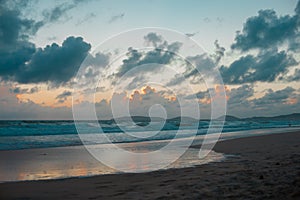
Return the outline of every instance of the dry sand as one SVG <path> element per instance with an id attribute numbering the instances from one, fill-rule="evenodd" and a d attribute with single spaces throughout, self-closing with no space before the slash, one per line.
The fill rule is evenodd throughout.
<path id="1" fill-rule="evenodd" d="M 215 151 L 231 155 L 223 162 L 207 164 L 191 168 L 177 169 L 172 169 L 140 174 L 124 174 L 106 175 L 84 178 L 73 178 L 60 180 L 40 181 L 32 181 L 0 184 L 0 199 L 109 199 L 300 199 L 300 132 L 294 132 L 292 133 L 285 133 L 236 139 L 218 142 L 214 148 Z"/>

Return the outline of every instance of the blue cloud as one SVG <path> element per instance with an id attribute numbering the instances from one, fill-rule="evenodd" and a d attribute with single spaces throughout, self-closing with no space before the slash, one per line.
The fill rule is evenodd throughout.
<path id="1" fill-rule="evenodd" d="M 261 49 L 274 48 L 274 46 L 283 44 L 283 43 L 287 42 L 292 50 L 297 50 L 295 49 L 299 44 L 299 35 L 300 22 L 299 1 L 295 10 L 296 14 L 292 16 L 288 15 L 282 16 L 278 16 L 274 10 L 260 10 L 257 16 L 255 16 L 248 18 L 243 28 L 242 32 L 238 32 L 235 38 L 235 42 L 230 48 L 244 51 L 248 51 L 252 49 Z"/>

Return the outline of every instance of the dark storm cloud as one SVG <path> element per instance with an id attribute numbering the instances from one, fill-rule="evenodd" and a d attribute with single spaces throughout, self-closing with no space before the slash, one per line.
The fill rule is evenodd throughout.
<path id="1" fill-rule="evenodd" d="M 42 22 L 37 22 L 33 20 L 29 19 L 22 19 L 20 10 L 16 9 L 10 9 L 10 8 L 6 6 L 8 5 L 4 3 L 0 6 L 0 49 L 1 51 L 5 50 L 9 50 L 17 48 L 24 45 L 23 44 L 29 45 L 28 44 L 26 44 L 30 42 L 27 41 L 30 36 L 35 34 L 40 27 L 42 26 Z"/>
<path id="2" fill-rule="evenodd" d="M 116 15 L 112 16 L 108 22 L 108 23 L 112 23 L 118 20 L 123 18 L 125 15 L 125 13 L 123 13 Z"/>
<path id="3" fill-rule="evenodd" d="M 265 52 L 261 53 L 257 56 L 250 55 L 244 56 L 233 62 L 229 67 L 221 66 L 220 71 L 224 81 L 224 83 L 230 84 L 234 84 L 251 83 L 259 81 L 264 82 L 271 82 L 275 80 L 279 75 L 283 75 L 288 72 L 288 68 L 297 64 L 297 61 L 290 55 L 283 51 L 278 52 L 277 50 L 271 50 L 273 51 Z"/>
<path id="4" fill-rule="evenodd" d="M 27 40 L 32 36 L 34 36 L 39 29 L 47 23 L 54 22 L 58 20 L 68 11 L 74 8 L 79 4 L 87 1 L 77 1 L 75 0 L 62 3 L 56 6 L 52 9 L 42 11 L 45 19 L 38 21 L 26 18 L 21 12 L 27 9 L 30 1 L 26 0 L 14 0 L 10 1 L 2 0 L 0 4 L 0 49 L 12 50 L 24 45 L 33 45 Z"/>
<path id="5" fill-rule="evenodd" d="M 104 66 L 108 64 L 109 60 L 109 55 L 99 53 L 93 56 L 88 53 L 91 47 L 90 44 L 86 43 L 81 37 L 72 37 L 67 38 L 61 45 L 54 43 L 43 48 L 36 48 L 32 43 L 22 43 L 23 45 L 13 51 L 6 51 L 4 50 L 0 51 L 0 78 L 5 81 L 12 81 L 25 84 L 30 83 L 51 83 L 51 85 L 56 87 L 64 84 L 70 80 L 77 72 L 82 62 L 88 54 L 87 61 L 84 63 L 93 66 Z M 90 72 L 85 75 L 90 75 Z"/>
<path id="6" fill-rule="evenodd" d="M 61 46 L 55 43 L 47 46 L 43 49 L 41 48 L 37 49 L 33 46 L 30 48 L 23 47 L 13 52 L 4 52 L 0 54 L 0 76 L 5 80 L 15 81 L 21 83 L 34 83 L 51 82 L 57 86 L 65 83 L 73 77 L 79 68 L 81 63 L 88 53 L 91 47 L 88 43 L 84 42 L 81 37 L 68 37 Z"/>
<path id="7" fill-rule="evenodd" d="M 24 43 L 21 44 L 24 46 L 19 46 L 19 47 L 13 50 L 4 50 L 0 48 L 0 74 L 1 78 L 5 80 L 7 79 L 11 79 L 21 68 L 25 66 L 25 63 L 29 61 L 36 50 L 34 44 L 24 42 Z"/>
<path id="8" fill-rule="evenodd" d="M 254 49 L 258 50 L 258 55 L 256 56 L 250 54 L 242 57 L 232 63 L 229 67 L 221 66 L 220 70 L 225 83 L 230 84 L 236 84 L 251 83 L 259 81 L 264 82 L 274 82 L 276 79 L 281 80 L 294 81 L 298 80 L 297 69 L 293 76 L 288 76 L 287 74 L 291 67 L 297 65 L 298 63 L 293 57 L 291 52 L 300 50 L 300 0 L 295 9 L 295 14 L 293 15 L 278 16 L 274 10 L 260 10 L 257 16 L 255 16 L 248 18 L 243 28 L 242 32 L 238 32 L 235 38 L 235 41 L 230 48 L 246 52 Z M 282 51 L 278 52 L 276 48 L 287 45 L 287 51 Z"/>
<path id="9" fill-rule="evenodd" d="M 61 46 L 55 43 L 47 46 L 43 49 L 38 49 L 32 57 L 29 62 L 25 67 L 21 69 L 21 74 L 20 72 L 15 75 L 15 80 L 20 83 L 32 83 L 51 82 L 55 84 L 61 84 L 66 82 L 70 80 L 75 74 L 78 70 L 82 62 L 87 55 L 91 47 L 91 45 L 83 41 L 83 38 L 79 37 L 68 37 L 62 44 Z"/>
<path id="10" fill-rule="evenodd" d="M 276 45 L 279 45 L 287 42 L 293 50 L 297 45 L 294 44 L 299 44 L 300 11 L 299 1 L 295 10 L 296 14 L 292 16 L 288 15 L 282 16 L 278 16 L 274 10 L 260 10 L 257 16 L 252 17 L 248 18 L 243 28 L 242 32 L 237 32 L 235 39 L 235 43 L 230 47 L 243 51 L 247 51 L 253 49 L 263 49 L 272 48 Z"/>
<path id="11" fill-rule="evenodd" d="M 34 44 L 27 40 L 33 35 L 34 35 L 40 26 L 40 23 L 30 19 L 22 18 L 20 7 L 17 1 L 2 1 L 0 5 L 0 75 L 2 79 L 8 79 L 15 74 L 16 71 L 28 61 L 30 60 L 31 56 L 35 53 L 36 49 Z M 28 2 L 24 1 L 22 6 L 26 7 Z"/>
<path id="12" fill-rule="evenodd" d="M 83 60 L 86 56 L 91 47 L 88 43 L 84 42 L 82 38 L 68 37 L 61 46 L 55 43 L 48 45 L 44 48 L 36 48 L 34 44 L 28 40 L 35 35 L 39 28 L 44 25 L 45 21 L 37 21 L 25 18 L 22 16 L 21 9 L 25 9 L 18 4 L 21 2 L 26 6 L 28 2 L 18 1 L 2 1 L 0 8 L 0 76 L 1 80 L 15 81 L 21 83 L 33 83 L 50 82 L 55 85 L 59 85 L 63 84 L 72 78 Z M 73 1 L 52 12 L 49 16 L 49 21 L 57 20 L 62 13 L 75 6 L 82 1 Z M 97 61 L 98 57 L 95 57 L 95 62 Z"/>
<path id="13" fill-rule="evenodd" d="M 298 15 L 300 15 L 300 1 L 298 1 L 298 2 L 295 9 L 295 13 Z"/>

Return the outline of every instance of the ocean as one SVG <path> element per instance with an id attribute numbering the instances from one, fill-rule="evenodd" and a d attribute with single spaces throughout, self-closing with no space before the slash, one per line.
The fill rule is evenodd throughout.
<path id="1" fill-rule="evenodd" d="M 168 120 L 163 123 L 159 121 L 151 123 L 151 126 L 147 126 L 147 122 L 143 120 L 139 121 L 131 122 L 124 121 L 120 123 L 117 123 L 112 120 L 105 120 L 96 122 L 85 121 L 77 122 L 77 128 L 79 128 L 81 134 L 89 135 L 92 137 L 94 133 L 106 134 L 110 139 L 112 143 L 126 143 L 163 140 L 169 140 L 174 138 L 180 126 L 181 134 L 176 138 L 187 138 L 195 135 L 202 135 L 206 134 L 210 124 L 210 121 L 206 120 L 199 121 L 195 120 L 185 121 L 180 124 L 180 120 Z M 14 150 L 40 148 L 61 147 L 83 145 L 78 135 L 74 121 L 29 121 L 23 120 L 21 121 L 0 121 L 0 150 Z M 233 120 L 224 122 L 222 134 L 225 134 L 231 132 L 253 130 L 295 127 L 295 128 L 300 127 L 300 120 Z M 153 135 L 150 137 L 136 137 L 126 134 L 131 132 L 142 135 Z M 94 141 L 90 144 L 97 144 L 102 143 L 101 141 Z M 214 126 L 210 128 L 210 133 L 214 133 Z M 159 131 L 155 134 L 151 134 L 159 127 Z M 96 123 L 99 123 L 102 129 L 100 130 Z M 220 127 L 215 127 L 218 131 Z"/>

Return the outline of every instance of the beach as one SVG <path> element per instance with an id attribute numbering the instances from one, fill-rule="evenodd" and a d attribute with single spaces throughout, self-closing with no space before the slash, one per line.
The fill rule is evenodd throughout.
<path id="1" fill-rule="evenodd" d="M 29 181 L 0 183 L 0 199 L 300 199 L 300 131 L 283 133 L 264 135 L 220 141 L 214 146 L 214 151 L 225 154 L 226 159 L 220 162 L 213 162 L 199 166 L 177 169 L 169 169 L 144 173 L 112 174 L 94 176 L 90 177 L 59 179 L 55 180 Z M 199 148 L 199 146 L 195 146 L 191 148 Z"/>

